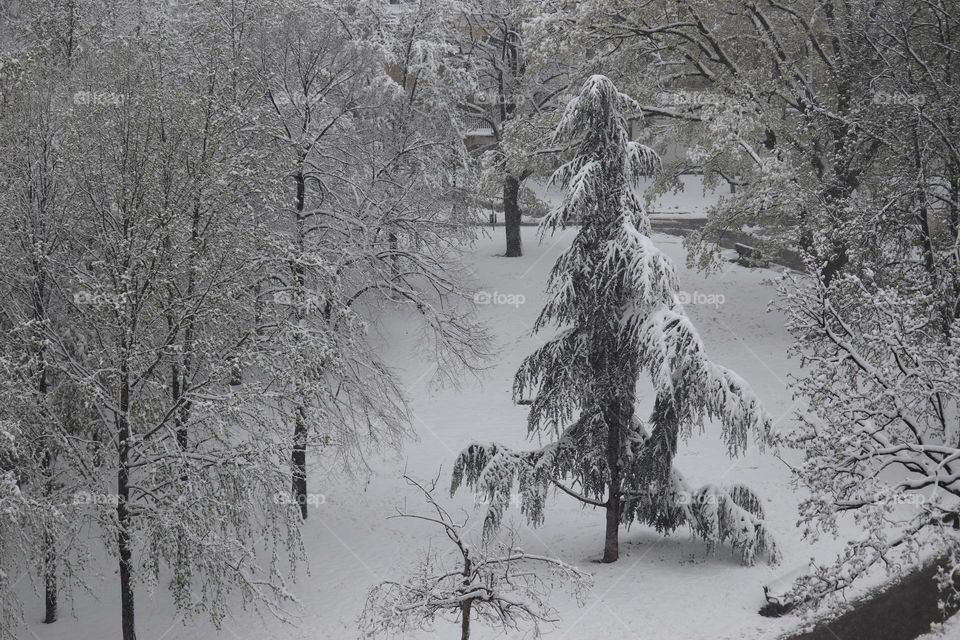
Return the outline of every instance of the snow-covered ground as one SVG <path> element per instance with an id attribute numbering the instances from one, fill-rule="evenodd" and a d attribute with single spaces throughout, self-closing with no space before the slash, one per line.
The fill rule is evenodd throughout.
<path id="1" fill-rule="evenodd" d="M 497 336 L 497 354 L 491 367 L 477 379 L 466 378 L 459 388 L 432 386 L 435 371 L 427 353 L 419 353 L 419 333 L 402 317 L 383 322 L 377 332 L 388 360 L 402 370 L 412 403 L 418 441 L 409 442 L 399 457 L 369 460 L 374 471 L 367 477 L 347 477 L 339 472 L 324 472 L 314 464 L 310 491 L 324 494 L 325 502 L 314 509 L 303 530 L 310 571 L 301 571 L 294 589 L 300 603 L 293 626 L 261 620 L 252 612 L 237 611 L 217 632 L 206 619 L 184 621 L 171 618 L 172 604 L 162 585 L 152 594 L 140 590 L 137 601 L 137 623 L 140 640 L 302 638 L 312 640 L 344 640 L 357 637 L 356 624 L 367 590 L 378 581 L 400 576 L 429 544 L 443 544 L 436 530 L 409 520 L 387 519 L 405 500 L 413 510 L 423 502 L 399 477 L 405 471 L 419 478 L 433 478 L 438 472 L 445 487 L 454 458 L 473 439 L 519 445 L 525 441 L 525 407 L 511 404 L 511 380 L 520 360 L 540 340 L 529 333 L 542 302 L 547 272 L 574 232 L 563 232 L 538 244 L 535 228 L 523 228 L 525 257 L 504 259 L 502 232 L 480 240 L 467 258 L 479 288 L 504 304 L 482 304 L 478 311 Z M 546 637 L 558 640 L 611 638 L 693 640 L 774 638 L 799 622 L 795 618 L 767 619 L 756 614 L 763 602 L 762 584 L 816 556 L 826 558 L 840 546 L 830 539 L 816 549 L 801 540 L 796 526 L 798 494 L 790 488 L 787 464 L 771 454 L 752 450 L 740 460 L 728 460 L 717 434 L 709 430 L 682 446 L 677 463 L 693 483 L 745 482 L 766 498 L 767 521 L 783 546 L 784 560 L 780 567 L 743 567 L 727 549 L 712 556 L 684 529 L 665 539 L 644 526 L 621 533 L 621 561 L 610 565 L 597 564 L 603 537 L 603 513 L 583 509 L 561 494 L 547 508 L 545 525 L 535 530 L 524 526 L 518 510 L 508 516 L 518 522 L 526 550 L 560 557 L 593 574 L 595 583 L 581 608 L 559 588 L 553 601 L 562 619 Z M 789 427 L 793 407 L 786 378 L 798 366 L 785 355 L 789 342 L 780 314 L 766 310 L 775 293 L 770 281 L 777 272 L 730 265 L 721 274 L 708 278 L 683 268 L 685 254 L 678 238 L 658 234 L 654 240 L 676 263 L 682 287 L 691 301 L 687 308 L 714 359 L 738 372 L 752 384 L 781 429 Z M 40 640 L 108 639 L 119 635 L 118 585 L 112 560 L 94 589 L 99 598 L 79 597 L 72 615 L 66 606 L 61 623 L 41 625 L 42 601 L 36 598 L 27 611 L 30 637 Z M 448 503 L 470 513 L 479 533 L 482 515 L 469 494 L 459 494 Z M 415 638 L 451 638 L 456 632 L 444 624 Z M 475 626 L 474 638 L 505 637 L 498 631 Z"/>
<path id="2" fill-rule="evenodd" d="M 960 637 L 960 615 L 955 615 L 943 623 L 934 625 L 930 632 L 919 637 L 917 640 L 954 640 Z"/>

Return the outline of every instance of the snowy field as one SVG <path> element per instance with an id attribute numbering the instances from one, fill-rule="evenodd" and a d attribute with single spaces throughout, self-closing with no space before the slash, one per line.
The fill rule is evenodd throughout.
<path id="1" fill-rule="evenodd" d="M 538 342 L 529 330 L 544 300 L 543 289 L 549 268 L 574 233 L 569 231 L 537 243 L 535 228 L 523 228 L 525 257 L 502 259 L 502 231 L 480 240 L 467 258 L 477 289 L 514 304 L 483 304 L 478 311 L 497 336 L 495 364 L 479 378 L 465 378 L 459 389 L 433 385 L 435 369 L 425 354 L 418 354 L 418 334 L 401 319 L 393 319 L 377 329 L 387 359 L 402 371 L 412 402 L 418 440 L 409 442 L 400 458 L 368 461 L 375 472 L 354 477 L 322 472 L 315 463 L 310 480 L 311 491 L 324 496 L 302 529 L 310 567 L 300 572 L 294 590 L 299 602 L 292 625 L 260 620 L 253 612 L 238 611 L 218 632 L 205 620 L 170 619 L 172 604 L 162 583 L 155 593 L 138 594 L 137 622 L 144 640 L 219 638 L 230 640 L 266 640 L 276 638 L 345 639 L 357 637 L 356 624 L 367 590 L 379 581 L 400 576 L 432 542 L 442 547 L 438 531 L 408 520 L 387 519 L 405 500 L 413 511 L 422 507 L 421 500 L 399 477 L 405 472 L 426 480 L 440 473 L 440 485 L 448 486 L 450 469 L 458 452 L 471 440 L 524 444 L 526 407 L 511 404 L 511 378 L 523 356 Z M 677 464 L 693 483 L 748 483 L 766 500 L 767 522 L 778 537 L 784 553 L 783 565 L 743 567 L 727 548 L 708 556 L 704 545 L 682 529 L 666 539 L 639 525 L 621 534 L 621 559 L 611 566 L 596 563 L 602 551 L 603 513 L 585 510 L 561 494 L 547 508 L 545 525 L 534 530 L 525 526 L 518 509 L 507 516 L 518 524 L 526 551 L 554 555 L 591 573 L 595 582 L 581 607 L 560 588 L 551 602 L 560 612 L 560 621 L 546 633 L 548 638 L 606 638 L 712 640 L 740 638 L 775 638 L 799 623 L 795 618 L 767 619 L 756 614 L 764 602 L 762 585 L 778 574 L 803 564 L 814 554 L 825 560 L 840 544 L 829 540 L 817 550 L 801 540 L 795 525 L 798 494 L 790 488 L 788 466 L 769 452 L 750 451 L 743 459 L 728 460 L 717 434 L 709 431 L 682 445 Z M 681 239 L 659 234 L 654 240 L 676 263 L 682 288 L 694 302 L 686 306 L 714 360 L 739 372 L 751 384 L 781 428 L 789 428 L 793 405 L 785 385 L 797 362 L 787 359 L 788 340 L 780 314 L 767 311 L 777 272 L 730 265 L 710 279 L 685 269 Z M 40 624 L 42 602 L 37 599 L 28 614 L 30 636 L 42 640 L 115 637 L 118 623 L 116 574 L 102 574 L 95 595 L 79 597 L 71 614 L 78 618 L 51 626 Z M 470 515 L 477 534 L 484 514 L 468 493 L 460 493 L 447 504 Z M 504 637 L 500 632 L 474 625 L 474 638 Z M 414 637 L 450 637 L 452 626 Z"/>
<path id="2" fill-rule="evenodd" d="M 682 175 L 678 179 L 683 188 L 678 191 L 670 191 L 655 198 L 648 205 L 648 210 L 658 217 L 668 217 L 677 216 L 687 219 L 699 219 L 706 218 L 708 209 L 717 204 L 721 198 L 729 192 L 729 188 L 723 187 L 704 189 L 702 176 L 694 175 Z M 540 200 L 551 206 L 557 205 L 562 200 L 562 192 L 555 186 L 550 186 L 547 180 L 540 178 L 529 178 L 524 184 L 532 190 Z M 642 178 L 638 181 L 637 192 L 642 196 L 645 191 L 654 181 L 650 178 Z"/>

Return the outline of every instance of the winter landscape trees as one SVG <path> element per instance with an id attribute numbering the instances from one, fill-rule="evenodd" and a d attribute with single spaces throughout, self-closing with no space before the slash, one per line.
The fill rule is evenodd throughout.
<path id="1" fill-rule="evenodd" d="M 72 214 L 65 252 L 49 278 L 56 302 L 66 307 L 61 324 L 42 326 L 42 340 L 50 351 L 43 364 L 78 393 L 68 417 L 80 421 L 81 432 L 61 427 L 48 436 L 68 450 L 58 458 L 77 495 L 96 497 L 90 501 L 76 500 L 70 517 L 100 530 L 118 564 L 123 638 L 136 637 L 134 588 L 161 580 L 161 571 L 170 570 L 169 586 L 177 606 L 185 612 L 203 611 L 216 620 L 223 617 L 228 595 L 236 589 L 246 601 L 283 600 L 282 570 L 266 581 L 254 577 L 254 523 L 262 518 L 277 535 L 263 540 L 269 550 L 274 544 L 295 549 L 296 532 L 284 507 L 267 499 L 281 488 L 288 469 L 277 459 L 276 422 L 262 410 L 263 378 L 239 390 L 229 385 L 232 365 L 247 349 L 252 309 L 247 297 L 252 233 L 258 231 L 236 202 L 245 196 L 248 155 L 233 146 L 242 121 L 219 105 L 231 103 L 217 75 L 195 73 L 191 53 L 216 70 L 218 49 L 194 49 L 184 56 L 175 32 L 158 28 L 164 14 L 148 17 L 133 42 L 127 43 L 130 15 L 121 11 L 114 16 L 119 23 L 87 42 L 68 85 L 77 90 L 50 98 L 70 122 L 50 140 L 51 153 L 69 172 L 61 181 Z M 37 95 L 24 91 L 13 95 L 11 113 L 36 107 Z M 164 73 L 173 68 L 182 73 L 180 84 L 170 87 Z M 191 29 L 201 27 L 203 16 L 197 15 Z"/>
<path id="2" fill-rule="evenodd" d="M 691 238 L 692 257 L 703 266 L 718 255 L 715 239 L 755 224 L 757 244 L 773 251 L 782 246 L 807 255 L 809 277 L 783 287 L 783 304 L 806 371 L 795 387 L 806 403 L 789 442 L 807 458 L 796 470 L 798 483 L 813 493 L 800 512 L 811 533 L 834 531 L 839 515 L 853 512 L 865 526 L 867 538 L 854 540 L 834 564 L 801 581 L 796 597 L 810 603 L 845 587 L 879 561 L 895 567 L 894 551 L 905 551 L 910 564 L 924 554 L 916 547 L 952 548 L 955 499 L 951 473 L 957 423 L 954 377 L 958 263 L 956 152 L 956 68 L 957 6 L 942 2 L 695 3 L 682 1 L 658 3 L 598 3 L 577 15 L 583 40 L 598 47 L 614 68 L 626 68 L 645 110 L 664 122 L 664 130 L 690 142 L 687 153 L 678 155 L 664 178 L 665 189 L 676 173 L 693 169 L 729 182 L 737 192 L 713 209 L 704 228 Z"/>
<path id="3" fill-rule="evenodd" d="M 312 584 L 377 585 L 349 624 L 387 637 L 453 620 L 466 638 L 472 619 L 505 627 L 567 617 L 548 601 L 553 580 L 581 581 L 599 529 L 569 533 L 575 540 L 555 552 L 549 530 L 560 498 L 605 515 L 603 563 L 617 561 L 625 529 L 666 536 L 684 525 L 709 549 L 729 545 L 744 563 L 805 562 L 813 553 L 792 531 L 795 520 L 811 541 L 839 537 L 794 584 L 787 599 L 810 610 L 935 557 L 946 560 L 939 580 L 945 600 L 957 595 L 960 517 L 960 8 L 946 0 L 682 0 L 364 1 L 315 0 L 13 0 L 0 9 L 0 638 L 85 625 L 73 599 L 99 596 L 126 640 L 137 637 L 140 594 L 166 593 L 169 617 L 224 625 L 243 607 L 288 623 Z M 724 273 L 714 287 L 744 287 L 744 268 L 725 266 L 723 249 L 745 237 L 765 256 L 795 255 L 806 267 L 780 279 L 774 313 L 741 331 L 790 333 L 796 368 L 752 370 L 718 343 L 709 315 L 685 301 L 680 279 L 696 275 L 675 265 L 655 230 L 654 201 L 687 183 L 724 196 L 686 217 L 688 267 Z M 396 506 L 400 489 L 426 499 L 429 514 L 401 507 L 402 521 L 427 519 L 452 547 L 423 555 L 412 575 L 388 581 L 404 553 L 381 540 L 357 554 L 352 541 L 384 526 L 358 505 Z M 433 402 L 419 382 L 460 382 L 464 371 L 505 394 L 511 382 L 490 373 L 505 362 L 515 368 L 512 410 L 501 399 L 476 409 L 480 383 L 466 382 L 455 410 L 431 425 L 419 415 Z M 770 471 L 756 492 L 701 463 L 744 456 L 751 439 L 790 466 L 792 488 Z M 490 285 L 535 296 L 541 312 L 512 328 L 503 309 L 473 305 L 474 289 Z M 522 245 L 520 197 L 549 173 L 540 232 L 542 246 Z M 480 225 L 495 202 L 504 203 L 508 261 L 489 262 Z M 335 575 L 309 558 L 327 532 L 366 570 Z M 316 509 L 331 478 L 352 488 L 337 505 L 350 531 L 335 531 L 333 514 Z M 427 468 L 405 468 L 417 434 L 437 446 Z M 692 463 L 679 445 L 702 431 L 720 443 Z M 454 490 L 448 507 L 411 477 L 436 477 Z M 487 510 L 479 519 L 457 513 L 466 487 Z M 524 410 L 530 449 L 498 428 L 515 423 Z M 771 394 L 766 372 L 794 379 Z M 611 566 L 590 570 L 609 590 Z M 760 399 L 788 408 L 783 416 L 767 414 Z M 543 290 L 537 267 L 556 259 Z M 512 522 L 514 507 L 538 532 Z M 509 360 L 520 341 L 529 356 Z M 449 478 L 436 468 L 454 456 Z"/>
<path id="4" fill-rule="evenodd" d="M 798 337 L 812 375 L 798 384 L 814 407 L 803 415 L 799 428 L 791 436 L 791 444 L 804 452 L 804 462 L 797 470 L 798 478 L 812 489 L 812 496 L 801 504 L 801 520 L 814 536 L 820 531 L 835 531 L 840 516 L 850 512 L 862 526 L 865 534 L 850 541 L 840 557 L 799 580 L 792 595 L 798 602 L 814 602 L 847 588 L 876 565 L 919 559 L 928 545 L 950 555 L 950 568 L 942 578 L 949 597 L 956 598 L 958 486 L 957 410 L 959 361 L 955 336 L 944 339 L 937 304 L 924 294 L 911 294 L 878 283 L 874 278 L 849 275 L 837 279 L 828 288 L 819 280 L 790 292 L 790 328 Z"/>
<path id="5" fill-rule="evenodd" d="M 404 398 L 391 374 L 366 342 L 366 324 L 385 308 L 413 308 L 445 373 L 476 365 L 484 334 L 469 319 L 452 259 L 471 230 L 457 221 L 464 208 L 451 198 L 462 178 L 446 145 L 452 126 L 417 127 L 421 104 L 388 79 L 388 53 L 374 40 L 367 44 L 352 36 L 334 8 L 320 15 L 292 6 L 286 15 L 255 3 L 242 6 L 197 5 L 174 26 L 172 7 L 155 6 L 144 15 L 120 6 L 63 6 L 91 29 L 77 57 L 51 84 L 40 84 L 53 62 L 38 43 L 19 33 L 38 59 L 10 62 L 19 84 L 5 89 L 4 131 L 22 137 L 8 146 L 25 152 L 4 157 L 9 219 L 18 251 L 5 251 L 9 290 L 5 319 L 7 417 L 39 432 L 26 432 L 32 451 L 15 434 L 18 456 L 42 460 L 36 467 L 16 462 L 17 483 L 29 492 L 70 503 L 71 494 L 95 497 L 72 504 L 68 519 L 97 528 L 119 563 L 123 638 L 136 635 L 134 590 L 166 579 L 178 609 L 223 620 L 231 592 L 278 615 L 289 595 L 284 582 L 299 554 L 298 527 L 291 513 L 307 514 L 306 451 L 332 449 L 331 463 L 355 465 L 374 447 L 394 448 L 407 430 Z M 22 492 L 25 507 L 36 506 L 39 538 L 55 534 L 58 510 Z M 18 16 L 25 31 L 44 15 L 40 6 L 24 6 Z M 45 574 L 55 620 L 56 559 Z M 449 167 L 441 174 L 426 171 L 431 166 Z"/>

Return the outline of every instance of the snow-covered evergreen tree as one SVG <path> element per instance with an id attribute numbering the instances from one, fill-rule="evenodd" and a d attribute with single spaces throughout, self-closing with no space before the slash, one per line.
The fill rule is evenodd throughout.
<path id="1" fill-rule="evenodd" d="M 528 429 L 530 437 L 555 436 L 552 442 L 535 451 L 515 452 L 496 444 L 471 444 L 459 457 L 454 468 L 452 491 L 465 484 L 488 495 L 489 506 L 486 523 L 488 533 L 499 524 L 515 484 L 522 495 L 522 511 L 533 524 L 542 522 L 547 489 L 553 485 L 584 503 L 606 509 L 605 563 L 618 560 L 618 527 L 640 521 L 666 533 L 685 523 L 712 544 L 727 542 L 737 549 L 746 564 L 763 554 L 771 563 L 778 560 L 778 547 L 764 524 L 759 498 L 743 486 L 725 490 L 709 485 L 693 492 L 672 465 L 678 442 L 709 419 L 719 422 L 730 455 L 743 453 L 751 431 L 761 445 L 769 439 L 771 422 L 754 394 L 737 374 L 708 360 L 699 336 L 678 301 L 678 284 L 672 263 L 651 242 L 649 221 L 637 194 L 637 179 L 654 171 L 660 162 L 653 150 L 630 140 L 626 116 L 640 109 L 605 76 L 591 76 L 567 106 L 555 133 L 555 142 L 568 145 L 575 154 L 553 174 L 552 182 L 564 190 L 564 201 L 543 220 L 541 234 L 577 221 L 581 226 L 570 247 L 558 259 L 547 282 L 550 298 L 534 326 L 535 332 L 553 324 L 562 331 L 525 359 L 514 379 L 514 401 L 531 396 Z M 637 383 L 642 373 L 648 373 L 656 394 L 654 411 L 646 425 L 634 415 Z"/>

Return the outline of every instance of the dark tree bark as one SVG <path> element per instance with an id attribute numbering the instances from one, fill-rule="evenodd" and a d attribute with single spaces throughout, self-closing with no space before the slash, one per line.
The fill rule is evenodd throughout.
<path id="1" fill-rule="evenodd" d="M 950 162 L 950 197 L 948 226 L 951 242 L 955 245 L 960 235 L 960 163 Z M 959 257 L 955 251 L 950 258 L 950 264 L 953 268 L 948 271 L 952 274 L 950 285 L 951 292 L 947 299 L 947 326 L 950 327 L 960 311 L 960 268 L 960 262 Z"/>
<path id="2" fill-rule="evenodd" d="M 934 248 L 929 221 L 929 213 L 927 203 L 927 196 L 924 190 L 923 178 L 924 172 L 923 158 L 920 147 L 920 138 L 918 128 L 914 125 L 912 134 L 913 144 L 914 167 L 918 175 L 917 195 L 917 220 L 920 232 L 925 269 L 930 277 L 932 288 L 937 288 Z"/>
<path id="3" fill-rule="evenodd" d="M 472 600 L 467 600 L 462 605 L 461 636 L 461 640 L 469 640 L 470 636 L 470 617 L 472 606 Z"/>
<path id="4" fill-rule="evenodd" d="M 308 427 L 306 419 L 306 408 L 301 404 L 296 410 L 291 459 L 292 473 L 292 494 L 300 509 L 302 519 L 308 519 L 306 464 L 306 448 L 308 436 Z M 300 157 L 300 171 L 295 175 L 296 195 L 297 238 L 300 255 L 305 253 L 306 232 L 304 215 L 306 192 L 305 184 L 306 180 L 302 169 L 305 157 Z M 294 299 L 296 306 L 295 314 L 298 322 L 303 322 L 305 318 L 304 292 L 306 285 L 306 271 L 302 263 L 294 262 L 291 266 L 296 287 Z"/>
<path id="5" fill-rule="evenodd" d="M 470 618 L 472 607 L 472 599 L 467 599 L 461 603 L 461 640 L 469 640 L 470 634 Z M 469 587 L 470 575 L 472 568 L 472 563 L 469 557 L 465 557 L 464 568 L 463 572 L 464 578 L 464 588 Z"/>
<path id="6" fill-rule="evenodd" d="M 45 610 L 44 623 L 51 624 L 58 620 L 57 557 L 56 538 L 48 528 L 43 535 L 44 598 Z M 35 275 L 32 296 L 33 318 L 38 327 L 46 323 L 47 277 L 46 268 L 42 261 L 34 257 L 32 266 Z M 42 406 L 46 406 L 49 387 L 48 381 L 45 343 L 41 336 L 36 335 L 32 346 L 35 350 L 37 369 L 35 376 L 37 394 Z M 44 440 L 42 457 L 45 495 L 49 500 L 54 492 L 54 477 L 55 455 L 52 449 L 53 438 Z M 41 247 L 35 243 L 34 248 L 39 253 Z"/>
<path id="7" fill-rule="evenodd" d="M 620 498 L 619 491 L 612 488 L 615 486 L 619 486 L 620 474 L 618 466 L 611 469 L 611 488 L 606 507 L 606 521 L 604 550 L 602 562 L 607 563 L 617 562 L 619 555 L 619 546 L 618 541 L 620 518 Z"/>
<path id="8" fill-rule="evenodd" d="M 118 497 L 116 509 L 118 533 L 117 532 L 120 578 L 122 640 L 136 640 L 134 605 L 132 551 L 130 540 L 131 517 L 128 509 L 129 493 L 129 460 L 130 444 L 129 407 L 130 401 L 128 372 L 125 364 L 120 367 L 123 383 L 120 394 L 120 407 L 117 415 L 118 457 L 117 487 Z"/>
<path id="9" fill-rule="evenodd" d="M 302 519 L 306 520 L 308 516 L 307 499 L 306 458 L 307 427 L 303 409 L 299 407 L 294 430 L 294 443 L 291 458 L 292 470 L 292 494 L 300 509 Z"/>
<path id="10" fill-rule="evenodd" d="M 603 562 L 616 562 L 620 557 L 620 425 L 614 421 L 607 424 L 607 468 L 610 474 L 610 486 L 607 492 L 607 526 L 603 544 Z"/>
<path id="11" fill-rule="evenodd" d="M 504 178 L 503 191 L 504 223 L 506 238 L 506 257 L 522 257 L 521 234 L 521 213 L 519 202 L 520 181 L 512 175 L 508 175 Z"/>
<path id="12" fill-rule="evenodd" d="M 121 590 L 121 608 L 122 640 L 136 640 L 134 600 L 132 581 L 132 551 L 130 547 L 129 533 L 126 528 L 128 524 L 128 515 L 126 511 L 126 507 L 121 498 L 118 508 L 118 517 L 123 516 L 122 525 L 118 533 L 118 541 Z"/>
<path id="13" fill-rule="evenodd" d="M 619 531 L 621 507 L 622 479 L 621 459 L 622 439 L 621 435 L 628 421 L 632 418 L 632 398 L 631 401 L 613 401 L 605 412 L 605 421 L 607 425 L 606 459 L 609 476 L 608 498 L 606 505 L 606 524 L 604 552 L 602 562 L 609 563 L 617 561 L 619 557 Z"/>
<path id="14" fill-rule="evenodd" d="M 51 624 L 57 621 L 58 617 L 58 588 L 56 568 L 57 558 L 55 538 L 50 532 L 45 532 L 44 537 L 44 546 L 45 550 L 44 561 L 45 609 L 44 623 Z"/>
<path id="15" fill-rule="evenodd" d="M 58 620 L 58 595 L 56 538 L 48 528 L 43 534 L 44 555 L 43 559 L 44 565 L 44 592 L 45 611 L 44 624 L 52 624 Z M 48 500 L 52 495 L 54 487 L 52 478 L 54 462 L 54 455 L 48 448 L 44 455 L 45 490 Z M 46 393 L 45 374 L 41 383 L 42 392 Z"/>

